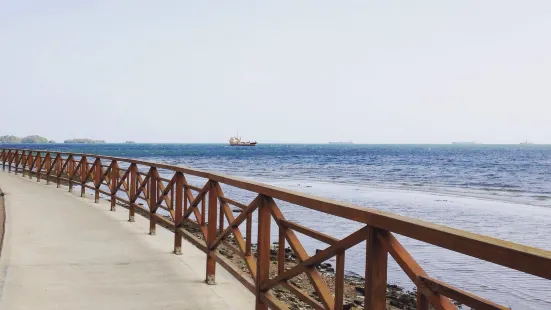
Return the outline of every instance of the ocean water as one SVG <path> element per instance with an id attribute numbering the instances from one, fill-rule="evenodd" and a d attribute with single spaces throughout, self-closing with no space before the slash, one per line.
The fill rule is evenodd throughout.
<path id="1" fill-rule="evenodd" d="M 121 156 L 190 167 L 233 175 L 278 186 L 381 210 L 387 211 L 494 237 L 551 250 L 551 146 L 539 145 L 326 145 L 259 145 L 255 147 L 232 147 L 221 144 L 119 144 L 85 145 L 52 144 L 48 145 L 15 145 L 18 147 Z M 406 248 L 431 276 L 515 309 L 551 309 L 551 286 L 549 281 L 514 271 L 404 237 L 397 236 Z M 336 237 L 345 237 L 362 225 L 281 202 L 277 202 L 287 218 Z M 362 274 L 365 262 L 364 244 L 346 251 L 346 271 Z M 389 281 L 411 289 L 414 285 L 391 259 L 389 265 Z M 253 194 L 229 187 L 223 187 L 225 194 L 246 204 L 253 198 Z M 312 254 L 323 245 L 306 237 L 299 238 Z M 202 180 L 189 178 L 190 182 L 201 184 Z M 272 239 L 276 242 L 274 229 Z"/>

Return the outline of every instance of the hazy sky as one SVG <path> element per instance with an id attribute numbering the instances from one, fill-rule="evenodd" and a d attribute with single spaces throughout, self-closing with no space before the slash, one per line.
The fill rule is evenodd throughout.
<path id="1" fill-rule="evenodd" d="M 225 142 L 238 128 L 242 137 L 263 142 L 321 142 L 349 139 L 359 143 L 448 143 L 452 141 L 475 141 L 493 143 L 516 143 L 527 140 L 539 143 L 551 143 L 551 1 L 334 1 L 25 1 L 0 0 L 0 134 L 24 135 L 37 133 L 56 140 L 85 137 L 115 141 L 133 140 L 147 142 Z"/>

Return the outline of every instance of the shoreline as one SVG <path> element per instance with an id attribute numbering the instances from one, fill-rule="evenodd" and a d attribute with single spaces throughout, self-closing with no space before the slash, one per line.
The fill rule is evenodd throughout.
<path id="1" fill-rule="evenodd" d="M 544 197 L 547 199 L 539 200 L 542 204 L 527 201 L 523 201 L 507 198 L 525 197 L 527 196 L 517 196 L 513 197 L 492 195 L 490 190 L 486 195 L 482 190 L 457 187 L 449 187 L 434 185 L 421 186 L 407 185 L 393 185 L 389 183 L 381 182 L 376 182 L 364 183 L 360 186 L 352 182 L 337 182 L 323 181 L 312 179 L 295 179 L 291 180 L 283 178 L 275 181 L 265 178 L 255 178 L 248 175 L 242 175 L 241 177 L 251 180 L 291 189 L 300 189 L 300 191 L 308 191 L 313 188 L 315 184 L 348 187 L 352 190 L 357 191 L 363 190 L 368 191 L 382 190 L 406 193 L 416 193 L 444 197 L 453 197 L 494 202 L 527 206 L 550 209 L 551 207 L 551 196 L 539 195 L 537 193 L 521 192 L 517 192 L 520 194 L 529 194 L 531 198 Z M 550 203 L 543 204 L 546 200 Z M 330 196 L 323 196 L 328 198 Z"/>

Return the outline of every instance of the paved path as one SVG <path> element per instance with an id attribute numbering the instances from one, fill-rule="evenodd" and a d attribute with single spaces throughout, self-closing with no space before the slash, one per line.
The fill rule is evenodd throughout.
<path id="1" fill-rule="evenodd" d="M 109 211 L 109 202 L 94 203 L 91 199 L 78 197 L 67 192 L 67 187 L 56 188 L 55 184 L 47 185 L 45 181 L 38 183 L 20 175 L 0 171 L 0 188 L 5 192 L 6 222 L 6 234 L 0 260 L 0 310 L 23 309 L 198 309 L 254 309 L 254 296 L 249 292 L 221 267 L 217 266 L 217 285 L 209 286 L 203 282 L 205 271 L 205 254 L 184 241 L 182 257 L 172 254 L 173 234 L 159 226 L 156 236 L 147 235 L 149 221 L 137 215 L 135 224 L 127 222 L 128 211 L 120 206 L 116 212 Z"/>

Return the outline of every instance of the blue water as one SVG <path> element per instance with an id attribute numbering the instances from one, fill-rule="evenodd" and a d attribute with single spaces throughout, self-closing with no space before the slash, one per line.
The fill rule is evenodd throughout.
<path id="1" fill-rule="evenodd" d="M 259 145 L 255 147 L 232 147 L 220 144 L 179 144 L 23 145 L 17 147 L 100 154 L 134 158 L 185 166 L 239 176 L 295 190 L 392 212 L 478 233 L 551 250 L 551 146 L 541 145 L 324 145 Z M 515 309 L 551 309 L 551 286 L 547 281 L 409 239 L 400 236 L 400 240 L 430 275 Z M 286 217 L 337 237 L 344 237 L 360 226 L 353 223 L 341 222 L 310 210 L 282 204 Z M 360 246 L 347 251 L 347 271 L 363 273 L 363 250 Z M 395 263 L 391 262 L 389 269 L 389 281 L 411 288 L 412 284 Z M 243 202 L 252 199 L 252 195 L 227 188 L 227 194 Z M 313 251 L 323 245 L 306 238 L 301 238 L 308 250 Z"/>
<path id="2" fill-rule="evenodd" d="M 261 145 L 254 147 L 233 147 L 215 144 L 125 144 L 79 145 L 56 144 L 54 145 L 18 145 L 18 147 L 29 147 L 72 152 L 95 153 L 152 160 L 241 176 L 272 180 L 320 180 L 337 183 L 369 185 L 418 190 L 442 190 L 494 196 L 494 198 L 527 203 L 544 206 L 551 206 L 551 146 L 527 145 L 503 146 L 483 145 L 469 146 L 447 145 Z"/>

